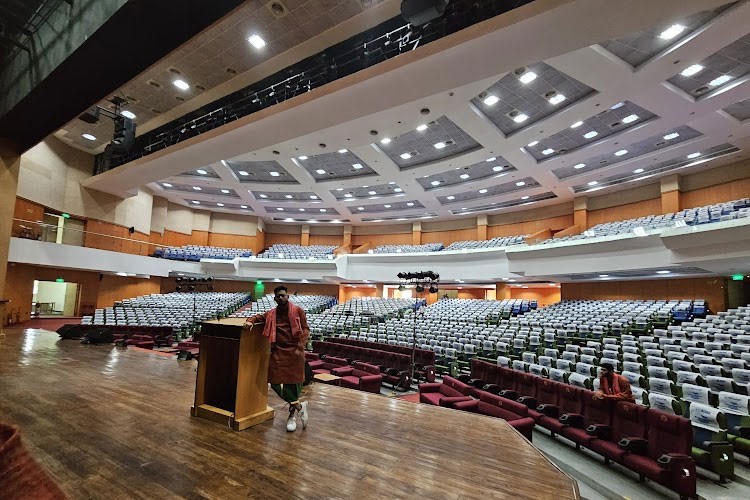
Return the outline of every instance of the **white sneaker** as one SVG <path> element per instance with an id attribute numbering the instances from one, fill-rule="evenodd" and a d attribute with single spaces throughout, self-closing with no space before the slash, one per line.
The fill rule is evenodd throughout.
<path id="1" fill-rule="evenodd" d="M 307 408 L 308 404 L 307 402 L 302 402 L 301 405 L 301 410 L 299 410 L 299 415 L 302 425 L 303 429 L 306 428 L 309 416 Z"/>
<path id="2" fill-rule="evenodd" d="M 294 414 L 294 412 L 290 412 L 289 416 L 287 420 L 286 429 L 289 432 L 293 432 L 296 430 L 297 426 Z"/>

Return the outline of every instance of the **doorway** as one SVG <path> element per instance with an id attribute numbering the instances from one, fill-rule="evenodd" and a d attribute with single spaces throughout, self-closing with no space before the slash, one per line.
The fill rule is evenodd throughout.
<path id="1" fill-rule="evenodd" d="M 79 293 L 79 284 L 75 283 L 40 281 L 35 280 L 33 289 L 31 317 L 75 317 L 77 312 Z"/>

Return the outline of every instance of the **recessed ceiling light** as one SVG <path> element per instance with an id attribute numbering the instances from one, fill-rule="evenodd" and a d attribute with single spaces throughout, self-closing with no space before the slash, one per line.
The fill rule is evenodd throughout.
<path id="1" fill-rule="evenodd" d="M 589 139 L 596 137 L 598 134 L 598 132 L 592 130 L 583 135 L 584 138 Z"/>
<path id="2" fill-rule="evenodd" d="M 670 40 L 672 39 L 684 31 L 686 27 L 680 24 L 674 24 L 660 33 L 659 38 L 666 40 Z"/>
<path id="3" fill-rule="evenodd" d="M 266 198 L 269 197 L 265 194 L 259 194 L 259 197 L 262 198 Z"/>
<path id="4" fill-rule="evenodd" d="M 537 75 L 532 71 L 526 71 L 519 77 L 519 81 L 524 84 L 527 84 L 531 82 L 536 79 Z"/>
<path id="5" fill-rule="evenodd" d="M 395 183 L 395 181 L 391 181 L 387 184 L 392 185 L 396 184 Z"/>
<path id="6" fill-rule="evenodd" d="M 412 202 L 408 202 L 405 204 L 409 207 L 415 206 L 414 205 L 414 203 Z"/>
<path id="7" fill-rule="evenodd" d="M 481 194 L 485 194 L 489 191 L 486 189 L 480 189 L 479 192 Z"/>
<path id="8" fill-rule="evenodd" d="M 469 178 L 471 176 L 468 174 L 461 174 L 459 177 L 464 180 Z"/>
<path id="9" fill-rule="evenodd" d="M 341 188 L 336 188 L 336 191 L 343 191 L 343 188 L 339 187 Z"/>
<path id="10" fill-rule="evenodd" d="M 515 183 L 517 187 L 518 186 L 523 186 L 527 184 L 523 181 L 519 181 Z"/>
<path id="11" fill-rule="evenodd" d="M 96 137 L 91 134 L 85 133 L 86 134 L 82 134 L 82 137 L 88 140 L 92 141 L 96 140 Z"/>
<path id="12" fill-rule="evenodd" d="M 323 169 L 317 169 L 316 172 L 317 174 L 322 175 L 326 173 L 327 172 Z"/>
<path id="13" fill-rule="evenodd" d="M 222 203 L 217 203 L 217 206 L 222 207 L 225 205 Z"/>
<path id="14" fill-rule="evenodd" d="M 536 140 L 534 141 L 533 141 L 528 144 L 527 143 L 527 147 L 532 147 L 536 146 L 539 142 L 540 141 Z"/>
<path id="15" fill-rule="evenodd" d="M 431 184 L 433 186 L 437 186 L 441 184 L 442 183 L 438 180 L 434 180 L 436 181 L 432 181 Z"/>
<path id="16" fill-rule="evenodd" d="M 522 197 L 521 196 L 521 200 L 525 200 L 529 199 L 529 196 L 527 195 Z"/>
<path id="17" fill-rule="evenodd" d="M 252 45 L 257 49 L 263 48 L 266 44 L 266 43 L 263 39 L 263 38 L 256 34 L 253 34 L 248 38 L 248 42 Z"/>
<path id="18" fill-rule="evenodd" d="M 694 75 L 698 73 L 704 69 L 702 65 L 698 64 L 695 64 L 690 66 L 683 70 L 680 74 L 683 76 L 690 76 Z"/>
<path id="19" fill-rule="evenodd" d="M 201 175 L 207 175 L 207 171 L 203 169 L 196 169 L 196 172 Z"/>
<path id="20" fill-rule="evenodd" d="M 643 168 L 639 168 L 634 170 L 633 171 L 634 174 L 639 174 L 645 171 L 644 170 Z"/>
<path id="21" fill-rule="evenodd" d="M 242 176 L 247 176 L 250 174 L 247 171 L 241 170 L 237 172 L 239 173 L 238 174 Z"/>
<path id="22" fill-rule="evenodd" d="M 620 108 L 620 107 L 624 106 L 624 102 L 619 102 L 610 107 L 611 110 L 615 110 Z"/>
<path id="23" fill-rule="evenodd" d="M 343 154 L 347 152 L 349 150 L 345 149 L 339 149 L 338 152 L 339 154 Z"/>
<path id="24" fill-rule="evenodd" d="M 554 153 L 554 149 L 550 148 L 546 148 L 548 149 L 544 149 L 542 152 L 543 155 L 549 155 L 553 153 Z"/>
<path id="25" fill-rule="evenodd" d="M 387 137 L 383 137 L 380 142 L 385 145 L 385 144 L 389 144 L 391 141 L 391 139 Z"/>
<path id="26" fill-rule="evenodd" d="M 348 198 L 350 198 L 354 196 L 350 193 L 345 193 L 345 195 L 344 196 Z"/>
<path id="27" fill-rule="evenodd" d="M 429 126 L 425 124 L 421 124 L 415 129 L 418 131 L 423 131 L 427 129 L 428 127 Z"/>
<path id="28" fill-rule="evenodd" d="M 409 153 L 404 153 L 400 155 L 401 158 L 405 160 L 408 159 L 410 159 L 412 155 Z"/>
<path id="29" fill-rule="evenodd" d="M 452 196 L 447 196 L 446 199 L 449 200 L 454 200 L 455 198 L 455 196 L 454 196 L 450 195 Z"/>
<path id="30" fill-rule="evenodd" d="M 395 192 L 399 193 L 403 191 L 402 188 L 395 188 L 394 191 Z"/>
<path id="31" fill-rule="evenodd" d="M 247 209 L 249 207 L 246 205 L 241 205 L 240 207 L 243 209 Z"/>
<path id="32" fill-rule="evenodd" d="M 556 105 L 564 101 L 567 98 L 562 94 L 558 93 L 549 99 L 550 104 Z"/>
<path id="33" fill-rule="evenodd" d="M 277 211 L 284 211 L 284 208 L 280 207 L 279 208 L 278 206 Z"/>
<path id="34" fill-rule="evenodd" d="M 446 147 L 446 146 L 445 142 L 442 142 L 442 141 L 435 144 L 434 143 L 434 147 L 437 149 L 442 149 Z"/>
<path id="35" fill-rule="evenodd" d="M 192 203 L 197 205 L 201 203 L 200 202 L 196 200 L 193 200 Z"/>
<path id="36" fill-rule="evenodd" d="M 628 150 L 622 149 L 615 152 L 614 155 L 619 157 L 620 156 L 624 155 L 628 153 Z"/>
<path id="37" fill-rule="evenodd" d="M 369 191 L 368 194 L 371 195 L 375 195 L 377 194 L 376 191 Z"/>
<path id="38" fill-rule="evenodd" d="M 494 157 L 491 157 L 485 160 L 487 162 L 492 162 L 496 160 L 498 158 Z"/>
<path id="39" fill-rule="evenodd" d="M 169 188 L 173 187 L 174 186 L 170 183 L 162 183 L 163 186 Z"/>
<path id="40" fill-rule="evenodd" d="M 388 204 L 386 204 L 385 203 L 384 208 L 391 208 L 392 205 Z"/>
<path id="41" fill-rule="evenodd" d="M 502 171 L 504 167 L 499 165 L 498 166 L 494 166 L 493 169 L 494 172 L 498 172 Z"/>
<path id="42" fill-rule="evenodd" d="M 294 222 L 294 219 L 292 218 L 285 218 L 287 219 L 283 219 L 287 222 Z"/>
<path id="43" fill-rule="evenodd" d="M 301 212 L 303 212 L 306 210 L 303 208 L 299 208 L 300 213 Z"/>
<path id="44" fill-rule="evenodd" d="M 274 177 L 278 177 L 280 174 L 279 172 L 275 171 L 270 171 L 269 174 Z"/>
<path id="45" fill-rule="evenodd" d="M 598 184 L 598 181 L 591 181 L 587 183 L 589 186 L 594 186 Z"/>
<path id="46" fill-rule="evenodd" d="M 229 194 L 231 192 L 227 189 L 222 189 L 221 192 L 225 194 Z"/>
<path id="47" fill-rule="evenodd" d="M 492 95 L 487 96 L 483 101 L 485 105 L 491 106 L 495 104 L 500 100 L 497 96 L 490 94 Z"/>
<path id="48" fill-rule="evenodd" d="M 356 164 L 352 164 L 352 167 L 356 170 L 362 169 L 363 167 L 364 166 L 358 163 L 354 163 Z"/>
<path id="49" fill-rule="evenodd" d="M 357 207 L 358 212 L 359 211 L 363 211 L 364 209 L 364 207 Z"/>
<path id="50" fill-rule="evenodd" d="M 710 81 L 709 84 L 710 86 L 714 87 L 722 85 L 732 79 L 732 77 L 728 75 L 722 75 Z"/>
<path id="51" fill-rule="evenodd" d="M 610 276 L 607 274 L 600 274 L 599 277 L 601 278 L 605 278 Z"/>
<path id="52" fill-rule="evenodd" d="M 574 129 L 580 127 L 585 122 L 581 121 L 578 121 L 574 123 L 569 127 L 572 129 Z"/>
<path id="53" fill-rule="evenodd" d="M 184 81 L 179 79 L 173 81 L 174 86 L 184 91 L 190 88 L 190 85 Z"/>
<path id="54" fill-rule="evenodd" d="M 513 118 L 513 121 L 517 123 L 521 123 L 527 120 L 528 119 L 528 115 L 521 113 Z"/>
<path id="55" fill-rule="evenodd" d="M 309 157 L 302 155 L 304 156 L 299 156 L 298 159 L 301 160 L 307 160 L 308 158 Z"/>
<path id="56" fill-rule="evenodd" d="M 315 195 L 310 195 L 310 199 L 316 200 L 319 198 Z"/>
<path id="57" fill-rule="evenodd" d="M 634 114 L 632 114 L 627 116 L 622 119 L 622 122 L 628 124 L 637 120 L 639 119 L 638 115 Z"/>
<path id="58" fill-rule="evenodd" d="M 693 152 L 695 153 L 688 154 L 687 157 L 688 159 L 692 159 L 697 157 L 701 155 L 701 153 L 699 152 Z"/>
<path id="59" fill-rule="evenodd" d="M 663 136 L 664 141 L 665 140 L 671 140 L 676 138 L 679 137 L 680 134 L 676 132 L 674 132 Z"/>
<path id="60" fill-rule="evenodd" d="M 289 199 L 293 199 L 294 197 L 294 196 L 290 194 L 286 194 L 285 197 L 285 198 Z"/>
<path id="61" fill-rule="evenodd" d="M 580 169 L 585 167 L 586 165 L 583 163 L 579 163 L 575 165 L 574 164 L 574 169 Z"/>
<path id="62" fill-rule="evenodd" d="M 327 212 L 327 209 L 323 208 L 322 209 L 321 207 L 320 212 L 323 213 Z"/>
<path id="63" fill-rule="evenodd" d="M 657 273 L 655 274 L 668 274 L 672 271 L 666 270 L 660 270 L 655 272 Z"/>
<path id="64" fill-rule="evenodd" d="M 200 191 L 202 190 L 202 188 L 197 186 L 193 186 L 193 190 Z"/>
<path id="65" fill-rule="evenodd" d="M 131 119 L 135 119 L 136 117 L 136 115 L 130 111 L 126 110 L 121 111 L 121 115 L 127 118 Z"/>

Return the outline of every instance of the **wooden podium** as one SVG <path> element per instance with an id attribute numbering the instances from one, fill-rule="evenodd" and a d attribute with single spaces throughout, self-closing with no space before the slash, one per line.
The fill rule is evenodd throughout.
<path id="1" fill-rule="evenodd" d="M 191 409 L 191 415 L 229 426 L 235 430 L 240 431 L 273 418 L 274 410 L 267 405 L 268 388 L 267 377 L 270 349 L 268 341 L 262 334 L 263 325 L 255 325 L 252 330 L 242 329 L 246 318 L 227 318 L 220 320 L 206 321 L 202 323 L 199 358 L 194 405 Z"/>

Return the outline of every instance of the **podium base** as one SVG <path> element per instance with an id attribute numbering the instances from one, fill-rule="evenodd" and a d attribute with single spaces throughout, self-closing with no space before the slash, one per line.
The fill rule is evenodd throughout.
<path id="1" fill-rule="evenodd" d="M 267 405 L 266 409 L 243 417 L 239 419 L 234 419 L 234 413 L 217 407 L 206 404 L 191 407 L 191 415 L 195 417 L 201 418 L 230 427 L 236 431 L 240 431 L 274 418 L 275 411 Z"/>

